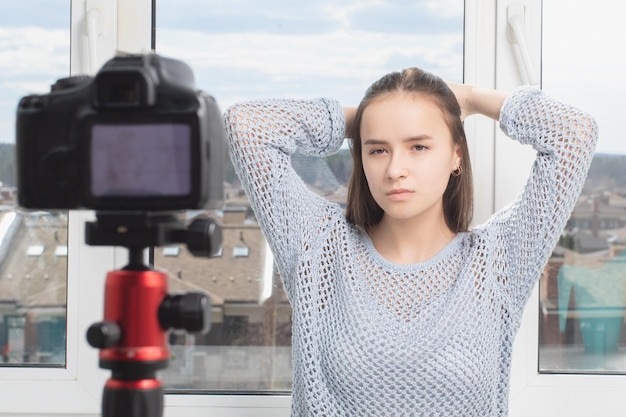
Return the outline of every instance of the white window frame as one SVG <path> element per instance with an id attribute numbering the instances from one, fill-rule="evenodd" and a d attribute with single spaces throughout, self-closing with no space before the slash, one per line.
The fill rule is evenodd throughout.
<path id="1" fill-rule="evenodd" d="M 514 347 L 511 378 L 510 417 L 547 416 L 580 416 L 601 415 L 607 417 L 623 416 L 625 411 L 623 396 L 626 389 L 626 376 L 606 375 L 540 374 L 538 370 L 539 358 L 539 291 L 536 285 L 525 310 Z M 465 82 L 509 90 L 528 83 L 526 70 L 520 61 L 518 46 L 511 43 L 507 12 L 512 8 L 522 6 L 525 12 L 524 20 L 525 39 L 534 69 L 541 69 L 542 0 L 466 0 L 465 65 Z M 494 211 L 502 207 L 515 197 L 526 180 L 536 152 L 505 137 L 494 124 L 487 120 L 469 119 L 467 127 L 476 182 L 476 222 L 482 222 Z"/>
<path id="2" fill-rule="evenodd" d="M 68 226 L 72 238 L 68 239 L 67 322 L 66 368 L 1 368 L 0 373 L 0 390 L 2 397 L 1 415 L 13 416 L 17 414 L 46 415 L 74 415 L 79 416 L 94 415 L 99 412 L 101 392 L 107 373 L 97 368 L 98 359 L 96 349 L 86 349 L 85 333 L 90 324 L 98 320 L 97 316 L 102 314 L 102 299 L 93 296 L 103 288 L 106 273 L 115 263 L 115 251 L 108 248 L 87 248 L 81 241 L 82 234 L 77 232 L 83 228 L 84 222 L 93 218 L 91 212 L 72 212 L 69 217 Z"/>
<path id="3" fill-rule="evenodd" d="M 120 249 L 88 247 L 83 242 L 84 222 L 93 219 L 93 212 L 77 211 L 70 213 L 69 224 L 67 306 L 67 364 L 65 369 L 46 368 L 1 368 L 0 373 L 0 390 L 2 397 L 0 415 L 93 416 L 100 415 L 100 401 L 103 385 L 110 372 L 98 368 L 97 350 L 88 346 L 85 339 L 86 329 L 102 316 L 104 279 L 107 271 L 122 266 L 126 253 Z M 624 415 L 623 393 L 626 389 L 626 376 L 595 376 L 538 374 L 538 292 L 536 288 L 525 311 L 521 328 L 515 343 L 511 383 L 510 416 L 577 416 L 600 415 L 608 417 Z M 529 49 L 536 68 L 540 68 L 541 32 L 541 0 L 465 0 L 465 82 L 510 90 L 524 83 L 511 45 L 507 38 L 507 8 L 512 5 L 524 5 Z M 512 199 L 525 180 L 534 156 L 530 151 L 504 137 L 495 123 L 484 118 L 474 117 L 466 122 L 476 185 L 475 222 L 482 222 L 493 212 Z M 102 8 L 101 19 L 96 28 L 99 45 L 97 61 L 101 63 L 113 55 L 116 49 L 128 52 L 143 52 L 151 48 L 152 0 L 72 0 L 72 73 L 84 72 L 89 62 L 85 52 L 87 46 L 82 18 L 88 8 Z M 290 396 L 167 395 L 165 415 L 169 417 L 218 415 L 226 417 L 243 416 L 289 416 Z"/>
<path id="4" fill-rule="evenodd" d="M 125 255 L 122 251 L 106 247 L 89 247 L 84 244 L 84 223 L 94 219 L 93 213 L 88 211 L 71 211 L 68 217 L 67 321 L 66 363 L 64 368 L 17 367 L 0 369 L 0 391 L 2 395 L 0 416 L 29 415 L 56 415 L 91 416 L 100 415 L 102 390 L 109 372 L 98 368 L 98 351 L 87 345 L 85 336 L 88 326 L 102 318 L 104 280 L 108 271 L 124 262 Z M 70 75 L 91 74 L 113 55 L 118 45 L 133 46 L 132 42 L 119 42 L 118 36 L 124 40 L 127 36 L 125 30 L 117 31 L 118 15 L 131 16 L 125 9 L 139 6 L 140 2 L 131 2 L 106 0 L 71 0 Z M 86 17 L 88 11 L 92 17 L 91 24 L 92 44 L 88 37 Z M 134 28 L 142 27 L 136 23 L 127 26 Z M 90 52 L 97 58 L 90 62 Z M 148 0 L 141 6 L 144 10 Z"/>

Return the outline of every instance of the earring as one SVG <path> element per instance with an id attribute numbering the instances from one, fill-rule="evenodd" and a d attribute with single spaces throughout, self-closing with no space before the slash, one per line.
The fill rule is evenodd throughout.
<path id="1" fill-rule="evenodd" d="M 451 173 L 452 176 L 457 177 L 461 175 L 462 171 L 462 167 L 460 164 L 459 167 L 453 171 Z"/>

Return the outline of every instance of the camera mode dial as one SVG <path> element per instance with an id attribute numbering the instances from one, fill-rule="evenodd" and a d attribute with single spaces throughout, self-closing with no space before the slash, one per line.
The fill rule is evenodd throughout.
<path id="1" fill-rule="evenodd" d="M 72 76 L 58 79 L 51 87 L 51 92 L 57 91 L 64 90 L 86 84 L 91 81 L 93 77 L 86 75 L 75 75 L 77 76 Z"/>

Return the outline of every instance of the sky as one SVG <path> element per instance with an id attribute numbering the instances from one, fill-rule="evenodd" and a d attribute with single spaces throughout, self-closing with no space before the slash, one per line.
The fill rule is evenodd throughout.
<path id="1" fill-rule="evenodd" d="M 320 0 L 313 2 L 294 0 L 157 0 L 156 49 L 158 53 L 185 61 L 192 67 L 198 87 L 215 96 L 222 109 L 237 101 L 263 97 L 332 97 L 348 105 L 356 105 L 369 84 L 387 72 L 417 65 L 453 81 L 461 81 L 463 68 L 463 0 Z M 598 152 L 626 154 L 626 140 L 621 139 L 621 121 L 626 110 L 626 85 L 621 78 L 626 72 L 626 61 L 619 41 L 625 38 L 619 12 L 610 13 L 615 6 L 612 0 L 553 0 L 544 3 L 542 87 L 550 93 L 588 111 L 599 120 L 601 135 Z M 15 107 L 20 96 L 31 93 L 46 93 L 54 80 L 69 75 L 69 0 L 48 0 L 6 1 L 0 2 L 0 142 L 14 142 Z"/>
<path id="2" fill-rule="evenodd" d="M 328 96 L 350 104 L 357 104 L 369 84 L 387 72 L 414 65 L 423 67 L 455 81 L 462 81 L 462 50 L 463 0 L 394 1 L 366 0 L 319 0 L 312 2 L 291 0 L 157 0 L 156 53 L 185 61 L 192 67 L 198 87 L 215 96 L 222 110 L 237 101 L 261 97 L 313 97 Z M 47 93 L 52 82 L 69 74 L 69 0 L 30 0 L 22 2 L 1 1 L 0 6 L 0 142 L 14 142 L 15 110 L 18 98 L 29 93 Z"/>
<path id="3" fill-rule="evenodd" d="M 624 137 L 626 114 L 626 55 L 623 51 L 626 32 L 623 15 L 618 7 L 619 2 L 611 0 L 551 0 L 543 2 L 543 30 L 542 63 L 543 67 L 542 88 L 549 93 L 588 112 L 596 118 L 599 128 L 599 141 L 597 151 L 601 153 L 626 154 L 626 141 Z"/>
<path id="4" fill-rule="evenodd" d="M 411 66 L 421 66 L 448 78 L 462 81 L 462 54 L 463 0 L 434 1 L 322 0 L 312 2 L 269 0 L 209 1 L 199 8 L 196 0 L 160 0 L 157 4 L 156 51 L 165 55 L 175 56 L 189 63 L 196 73 L 198 85 L 217 97 L 223 108 L 239 100 L 261 97 L 286 96 L 310 97 L 329 96 L 350 104 L 357 104 L 368 85 L 385 73 Z M 193 17 L 185 10 L 194 10 Z"/>

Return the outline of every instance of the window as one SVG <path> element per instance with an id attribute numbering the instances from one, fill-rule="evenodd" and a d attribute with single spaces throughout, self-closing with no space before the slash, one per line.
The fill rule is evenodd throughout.
<path id="1" fill-rule="evenodd" d="M 102 318 L 103 277 L 116 265 L 114 248 L 87 248 L 84 244 L 84 222 L 92 220 L 92 213 L 85 211 L 61 212 L 43 212 L 15 210 L 15 183 L 9 183 L 5 168 L 14 169 L 15 164 L 0 159 L 0 180 L 4 182 L 1 199 L 12 198 L 11 204 L 0 203 L 0 232 L 4 241 L 12 233 L 11 256 L 0 250 L 0 271 L 9 275 L 0 275 L 0 340 L 4 347 L 9 342 L 9 354 L 0 358 L 0 390 L 2 394 L 2 414 L 83 415 L 97 412 L 106 373 L 98 368 L 97 351 L 86 344 L 85 335 L 87 326 Z M 2 95 L 0 108 L 0 155 L 12 155 L 13 151 L 5 152 L 7 146 L 13 149 L 15 118 L 18 98 L 29 93 L 45 93 L 56 80 L 72 74 L 89 74 L 89 56 L 85 51 L 87 44 L 85 17 L 87 5 L 99 18 L 97 42 L 99 56 L 96 63 L 113 55 L 113 48 L 105 42 L 115 38 L 116 1 L 91 1 L 47 0 L 27 2 L 3 2 L 0 6 L 0 66 Z M 44 251 L 39 257 L 28 257 L 26 252 L 28 245 L 44 245 Z M 4 302 L 6 293 L 18 302 Z M 30 280 L 24 279 L 25 271 L 30 271 Z M 122 33 L 120 37 L 126 41 L 131 37 Z M 57 247 L 67 247 L 67 251 L 61 250 L 55 254 Z M 133 28 L 139 27 L 140 19 L 136 19 Z M 9 184 L 13 187 L 10 192 L 4 189 Z M 14 319 L 3 319 L 9 316 L 19 316 Z M 27 401 L 35 397 L 39 401 Z"/>
<path id="2" fill-rule="evenodd" d="M 168 257 L 176 257 L 178 256 L 180 252 L 180 248 L 177 246 L 167 246 L 169 247 L 164 247 L 162 252 L 163 256 Z"/>
<path id="3" fill-rule="evenodd" d="M 0 16 L 0 88 L 3 92 L 0 104 L 0 348 L 2 352 L 0 367 L 31 366 L 63 367 L 66 363 L 66 296 L 67 266 L 66 257 L 55 255 L 55 246 L 67 244 L 67 213 L 61 212 L 50 213 L 22 211 L 16 207 L 17 185 L 15 171 L 15 115 L 19 98 L 28 94 L 41 94 L 49 91 L 52 78 L 69 76 L 70 58 L 70 8 L 67 0 L 29 2 L 10 2 L 3 4 Z"/>
<path id="4" fill-rule="evenodd" d="M 543 38 L 544 51 L 543 82 L 544 88 L 585 109 L 595 116 L 600 126 L 600 141 L 582 194 L 547 268 L 540 286 L 540 342 L 539 369 L 543 373 L 626 374 L 626 332 L 624 327 L 626 300 L 626 177 L 623 172 L 626 165 L 626 148 L 622 136 L 626 89 L 619 80 L 626 70 L 626 61 L 604 51 L 611 50 L 624 33 L 616 16 L 609 13 L 603 14 L 601 25 L 594 29 L 593 41 L 579 31 L 578 25 L 582 20 L 592 27 L 599 23 L 585 14 L 585 8 L 569 9 L 569 2 L 554 1 L 544 5 L 544 16 L 546 27 Z M 612 4 L 606 0 L 593 3 L 595 7 L 611 10 Z"/>
<path id="5" fill-rule="evenodd" d="M 463 78 L 463 28 L 464 2 L 460 0 L 444 2 L 363 2 L 355 0 L 308 2 L 275 2 L 250 0 L 241 2 L 187 1 L 184 8 L 179 1 L 157 0 L 156 5 L 156 52 L 186 61 L 193 69 L 198 87 L 215 96 L 222 110 L 240 100 L 281 97 L 332 97 L 347 105 L 357 105 L 369 84 L 387 72 L 413 66 L 419 66 L 459 83 Z M 222 392 L 285 392 L 291 389 L 291 310 L 264 238 L 231 166 L 226 171 L 226 204 L 222 213 L 210 213 L 218 217 L 223 226 L 223 255 L 212 259 L 193 259 L 183 247 L 178 258 L 165 257 L 155 250 L 155 265 L 170 271 L 171 286 L 175 288 L 202 288 L 210 294 L 213 308 L 213 325 L 209 335 L 174 339 L 175 358 L 162 375 L 171 392 L 200 389 Z M 315 192 L 341 204 L 345 203 L 351 168 L 351 158 L 347 147 L 323 161 L 296 153 L 291 162 L 303 179 Z"/>
<path id="6" fill-rule="evenodd" d="M 60 257 L 66 257 L 68 253 L 67 245 L 63 245 L 61 246 L 57 246 L 55 249 L 55 256 Z"/>
<path id="7" fill-rule="evenodd" d="M 295 43 L 301 50 L 287 60 L 272 54 L 266 41 L 243 50 L 235 48 L 245 26 L 226 19 L 230 2 L 204 2 L 196 7 L 192 0 L 156 0 L 158 20 L 156 32 L 160 52 L 189 62 L 196 74 L 198 86 L 215 95 L 223 109 L 236 100 L 285 94 L 300 96 L 332 95 L 342 100 L 356 100 L 375 77 L 391 69 L 418 64 L 460 82 L 462 71 L 467 82 L 510 89 L 524 82 L 507 40 L 507 5 L 523 3 L 531 54 L 537 55 L 536 70 L 555 63 L 539 59 L 542 29 L 552 47 L 545 50 L 544 60 L 552 55 L 551 48 L 558 47 L 581 59 L 569 64 L 567 73 L 585 81 L 572 90 L 581 93 L 579 105 L 592 111 L 590 99 L 609 97 L 596 88 L 600 80 L 612 80 L 605 71 L 620 63 L 619 24 L 610 20 L 620 15 L 608 1 L 543 2 L 545 22 L 541 22 L 542 2 L 538 0 L 506 1 L 486 0 L 393 2 L 384 12 L 405 6 L 402 16 L 380 18 L 364 39 L 366 46 L 330 40 L 313 52 L 311 40 L 323 35 L 310 29 L 324 25 L 286 24 L 299 6 L 313 19 L 316 4 L 341 20 L 350 2 L 258 2 L 269 11 L 255 23 L 269 22 L 270 13 L 281 10 L 282 22 L 275 21 L 273 34 L 299 32 L 305 41 Z M 97 351 L 86 344 L 83 331 L 102 316 L 103 280 L 106 271 L 124 264 L 125 251 L 82 246 L 82 224 L 92 219 L 89 212 L 73 212 L 67 217 L 70 233 L 67 243 L 46 242 L 44 254 L 30 261 L 45 259 L 57 247 L 67 246 L 67 265 L 67 323 L 58 320 L 64 313 L 40 314 L 38 322 L 40 334 L 55 334 L 39 347 L 37 366 L 25 366 L 21 348 L 16 351 L 16 364 L 0 369 L 3 414 L 98 416 L 102 389 L 109 372 L 97 368 Z M 214 309 L 214 341 L 196 341 L 193 335 L 172 333 L 172 352 L 179 365 L 167 370 L 164 377 L 171 393 L 166 396 L 166 415 L 191 417 L 208 415 L 272 417 L 289 415 L 288 397 L 276 395 L 172 395 L 226 390 L 228 394 L 259 391 L 260 381 L 255 368 L 254 386 L 234 387 L 242 382 L 240 367 L 263 362 L 268 356 L 255 356 L 251 349 L 235 341 L 250 338 L 259 327 L 258 302 L 244 299 L 222 311 Z M 539 373 L 539 297 L 537 293 L 527 310 L 515 350 L 510 417 L 536 415 L 590 415 L 619 416 L 623 414 L 624 376 L 577 375 L 565 364 L 559 372 Z M 480 221 L 508 200 L 525 178 L 526 158 L 502 144 L 492 123 L 471 118 L 466 122 L 472 153 L 477 191 L 476 221 Z M 99 37 L 111 43 L 100 50 L 98 59 L 108 59 L 115 50 L 138 51 L 150 49 L 152 0 L 72 1 L 72 70 L 90 66 L 84 29 L 85 7 L 100 3 L 104 19 Z M 289 317 L 289 306 L 275 301 L 280 282 L 274 274 L 271 256 L 262 243 L 253 244 L 244 230 L 250 257 L 232 259 L 233 245 L 226 247 L 221 258 L 231 258 L 229 273 L 238 262 L 257 262 L 235 285 L 248 281 L 262 287 L 260 299 L 274 301 L 277 317 Z M 26 16 L 28 25 L 45 27 L 58 18 L 69 20 L 69 0 L 50 0 L 43 2 L 2 2 L 0 9 L 0 37 L 4 42 L 8 27 L 19 26 Z M 0 105 L 0 132 L 12 129 L 14 105 L 6 87 L 7 68 L 41 69 L 41 84 L 33 86 L 31 91 L 45 91 L 54 78 L 64 74 L 50 67 L 57 59 L 19 62 L 2 49 L 0 70 L 3 96 Z M 195 288 L 194 273 L 201 270 L 205 281 L 230 285 L 230 275 L 219 273 L 212 259 L 188 259 L 183 248 L 177 258 L 186 260 L 183 268 L 169 270 L 181 280 L 173 280 L 172 290 Z M 6 160 L 0 158 L 0 235 L 6 234 L 18 215 L 6 201 L 15 198 L 15 188 L 7 189 Z M 24 340 L 25 317 L 9 310 L 0 323 L 0 332 L 16 346 Z M 273 363 L 278 366 L 269 393 L 287 392 L 291 383 L 279 375 L 289 375 L 291 363 L 278 355 Z M 423 13 L 424 20 L 412 20 L 411 8 L 430 3 L 439 8 L 434 18 Z M 456 32 L 445 41 L 445 27 L 438 18 L 465 25 L 465 39 Z M 51 346 L 61 346 L 57 336 L 67 336 L 65 365 L 59 365 Z M 602 65 L 602 72 L 582 66 L 595 61 L 606 49 L 611 61 Z M 41 56 L 43 50 L 56 42 L 52 36 L 29 52 L 30 58 Z M 331 50 L 346 50 L 345 58 L 318 58 Z M 304 73 L 291 62 L 306 60 L 312 70 Z M 13 141 L 0 134 L 0 156 Z M 557 77 L 543 74 L 546 89 L 552 90 Z M 584 42 L 572 42 L 568 29 L 586 36 Z M 194 20 L 209 30 L 206 38 L 194 30 Z M 265 69 L 277 60 L 283 68 L 273 75 Z M 234 28 L 229 34 L 216 35 L 220 24 Z M 244 214 L 243 226 L 255 226 L 254 216 Z M 552 350 L 582 346 L 541 344 Z M 242 15 L 255 7 L 236 2 Z M 16 278 L 11 274 L 0 276 L 0 286 Z M 229 242 L 238 242 L 240 230 L 235 227 Z M 203 348 L 210 345 L 215 348 L 211 361 Z M 176 257 L 157 258 L 160 267 Z M 311 82 L 314 68 L 322 81 Z M 205 15 L 216 12 L 220 18 L 212 20 Z M 249 66 L 236 72 L 236 62 Z M 355 10 L 368 5 L 354 1 Z M 590 29 L 590 23 L 600 23 L 600 29 Z M 569 97 L 570 92 L 559 90 L 560 97 Z M 383 24 L 398 26 L 384 32 Z M 606 153 L 623 154 L 617 147 Z M 583 46 L 578 53 L 570 50 L 576 45 Z M 347 26 L 346 36 L 357 31 Z M 602 227 L 613 227 L 608 218 Z M 211 299 L 224 306 L 219 296 Z M 565 32 L 547 32 L 554 27 Z M 225 82 L 230 75 L 238 81 Z M 32 6 L 44 3 L 52 8 Z M 584 19 L 573 13 L 585 12 Z M 0 299 L 2 315 L 6 306 Z M 229 368 L 216 376 L 214 371 Z"/>

